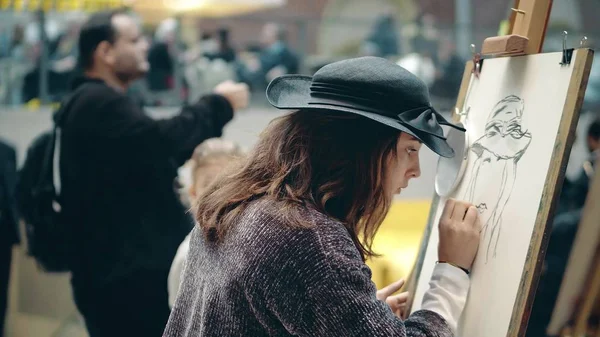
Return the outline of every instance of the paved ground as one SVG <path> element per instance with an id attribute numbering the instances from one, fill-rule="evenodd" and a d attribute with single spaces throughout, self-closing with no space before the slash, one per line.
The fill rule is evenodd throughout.
<path id="1" fill-rule="evenodd" d="M 6 108 L 0 110 L 0 137 L 7 139 L 17 147 L 18 153 L 18 159 L 20 163 L 24 160 L 26 148 L 34 137 L 44 130 L 49 129 L 51 125 L 50 109 L 42 109 L 35 111 L 31 111 L 24 109 Z M 281 114 L 275 109 L 264 107 L 253 108 L 240 112 L 236 117 L 226 128 L 224 137 L 238 142 L 247 149 L 251 148 L 256 141 L 259 134 L 270 121 Z M 437 156 L 424 147 L 421 156 L 422 177 L 412 182 L 399 198 L 420 199 L 429 199 L 433 196 L 435 174 L 437 162 Z M 577 138 L 578 142 L 573 150 L 572 160 L 574 164 L 582 162 L 585 151 L 582 142 L 584 138 L 582 132 L 586 129 L 580 127 L 579 134 Z M 148 109 L 149 114 L 156 118 L 164 118 L 176 113 L 177 109 L 163 108 Z M 582 115 L 582 126 L 587 125 L 589 118 Z M 577 169 L 577 165 L 573 165 L 568 172 L 572 175 Z"/>

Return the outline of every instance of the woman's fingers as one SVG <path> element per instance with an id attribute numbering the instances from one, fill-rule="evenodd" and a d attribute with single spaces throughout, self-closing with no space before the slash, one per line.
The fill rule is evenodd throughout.
<path id="1" fill-rule="evenodd" d="M 455 205 L 455 200 L 451 199 L 448 199 L 446 202 L 441 218 L 442 219 L 446 221 L 447 221 L 451 220 Z"/>
<path id="2" fill-rule="evenodd" d="M 390 308 L 395 315 L 399 318 L 403 319 L 405 315 L 407 308 L 407 304 L 410 294 L 409 292 L 403 292 L 396 295 L 391 295 L 401 289 L 405 282 L 403 279 L 402 279 L 383 288 L 377 292 L 377 298 L 385 302 Z"/>
<path id="3" fill-rule="evenodd" d="M 405 282 L 403 278 L 385 287 L 378 291 L 377 292 L 377 298 L 380 300 L 386 300 L 388 297 L 396 292 L 401 289 Z"/>
<path id="4" fill-rule="evenodd" d="M 397 304 L 404 304 L 408 301 L 409 297 L 409 292 L 403 292 L 403 293 L 393 296 L 394 297 Z"/>
<path id="5" fill-rule="evenodd" d="M 405 318 L 405 314 L 408 309 L 406 302 L 394 310 L 393 311 L 395 315 L 399 318 L 403 319 Z"/>
<path id="6" fill-rule="evenodd" d="M 471 225 L 471 226 L 475 226 L 478 218 L 478 212 L 476 207 L 474 206 L 470 206 L 468 209 L 466 214 L 464 220 L 465 223 Z"/>
<path id="7" fill-rule="evenodd" d="M 393 309 L 402 305 L 406 304 L 410 295 L 409 292 L 404 292 L 398 295 L 390 296 L 386 299 L 386 303 Z"/>
<path id="8" fill-rule="evenodd" d="M 455 221 L 463 221 L 466 215 L 468 207 L 471 205 L 467 203 L 460 201 L 456 201 L 454 207 L 453 212 L 451 218 Z"/>
<path id="9" fill-rule="evenodd" d="M 396 298 L 397 296 L 397 301 L 402 304 L 404 304 L 408 301 L 410 294 L 409 292 L 404 292 L 395 296 Z"/>

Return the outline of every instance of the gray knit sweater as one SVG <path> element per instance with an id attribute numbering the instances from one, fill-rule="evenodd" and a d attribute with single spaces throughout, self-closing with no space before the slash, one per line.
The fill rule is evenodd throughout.
<path id="1" fill-rule="evenodd" d="M 362 260 L 346 229 L 338 222 L 312 209 L 302 209 L 306 219 L 315 225 L 307 229 L 290 228 L 278 215 L 277 204 L 258 200 L 250 205 L 221 243 L 217 244 L 207 242 L 198 228 L 194 229 L 177 299 L 163 337 L 210 336 L 247 336 L 251 337 L 270 336 L 421 336 L 444 337 L 453 336 L 445 320 L 436 313 L 424 310 L 416 312 L 405 321 L 396 318 L 388 306 L 376 298 L 376 288 L 371 279 L 371 271 Z"/>

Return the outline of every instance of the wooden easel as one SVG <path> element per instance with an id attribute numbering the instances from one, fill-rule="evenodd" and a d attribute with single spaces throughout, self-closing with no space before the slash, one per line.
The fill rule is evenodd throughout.
<path id="1" fill-rule="evenodd" d="M 480 55 L 474 54 L 473 61 L 467 62 L 455 108 L 453 119 L 460 119 L 459 113 L 463 110 L 472 76 L 477 74 L 482 64 L 478 56 L 497 57 L 535 54 L 541 52 L 552 5 L 552 0 L 516 0 L 509 22 L 509 35 L 488 38 L 483 43 Z M 524 336 L 526 330 L 530 312 L 542 267 L 542 262 L 545 254 L 550 226 L 545 225 L 547 219 L 539 219 L 532 236 L 527 260 L 521 280 L 520 289 L 510 321 L 508 336 Z M 574 72 L 569 89 L 569 94 L 565 103 L 565 111 L 574 111 L 576 119 L 580 106 L 579 96 L 583 93 L 585 86 L 576 85 L 582 82 L 582 78 L 591 67 L 591 57 L 587 57 L 585 62 L 580 62 Z M 557 138 L 563 144 L 572 144 L 574 135 L 573 130 L 576 124 L 572 125 L 563 124 Z M 417 287 L 419 274 L 422 268 L 422 260 L 417 262 L 407 282 L 406 290 L 414 292 Z M 554 165 L 548 174 L 549 180 L 561 182 L 564 177 L 564 171 L 558 166 L 565 165 L 569 151 L 567 148 L 565 158 L 561 159 L 561 165 Z M 552 214 L 556 202 L 550 199 L 545 202 L 540 210 L 544 214 Z M 424 234 L 424 239 L 420 248 L 419 256 L 424 256 L 427 248 L 427 239 L 431 230 L 429 225 Z M 557 187 L 546 185 L 546 194 L 550 196 L 557 194 Z M 435 195 L 431 204 L 436 205 L 439 201 L 439 197 Z M 412 308 L 412 299 L 407 306 Z"/>
<path id="2" fill-rule="evenodd" d="M 481 55 L 486 56 L 494 56 L 498 57 L 540 53 L 542 48 L 552 3 L 553 0 L 514 0 L 514 4 L 509 21 L 509 34 L 504 36 L 491 37 L 484 40 L 481 51 Z M 474 53 L 473 60 L 467 62 L 464 71 L 459 92 L 452 117 L 453 121 L 458 121 L 460 117 L 459 112 L 463 109 L 469 87 L 472 74 L 481 66 L 481 60 L 479 60 L 479 56 Z M 413 270 L 407 278 L 407 281 L 403 289 L 414 291 L 416 288 L 417 274 L 414 270 L 419 270 L 421 266 L 415 265 Z M 423 254 L 427 243 L 423 240 L 418 254 Z M 433 204 L 437 202 L 438 195 L 434 195 Z M 409 307 L 413 304 L 409 301 Z M 428 236 L 424 234 L 424 239 Z"/>

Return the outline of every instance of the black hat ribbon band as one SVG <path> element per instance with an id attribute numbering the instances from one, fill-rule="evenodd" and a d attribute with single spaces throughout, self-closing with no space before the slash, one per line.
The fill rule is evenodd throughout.
<path id="1" fill-rule="evenodd" d="M 465 129 L 449 122 L 440 114 L 431 107 L 422 107 L 414 109 L 408 110 L 402 112 L 397 115 L 398 119 L 404 124 L 406 124 L 419 131 L 427 133 L 438 138 L 446 140 L 441 125 L 448 126 L 464 132 Z"/>
<path id="2" fill-rule="evenodd" d="M 398 100 L 390 94 L 382 92 L 377 92 L 366 89 L 362 90 L 358 88 L 340 84 L 335 84 L 316 81 L 313 80 L 310 87 L 310 94 L 313 99 L 308 104 L 324 104 L 344 107 L 357 108 L 369 112 L 380 114 L 395 119 L 400 123 L 409 126 L 411 130 L 428 133 L 438 138 L 445 140 L 443 130 L 440 125 L 449 126 L 464 132 L 465 129 L 448 122 L 445 118 L 430 106 L 423 106 L 403 111 L 399 113 L 393 111 L 398 105 Z"/>

